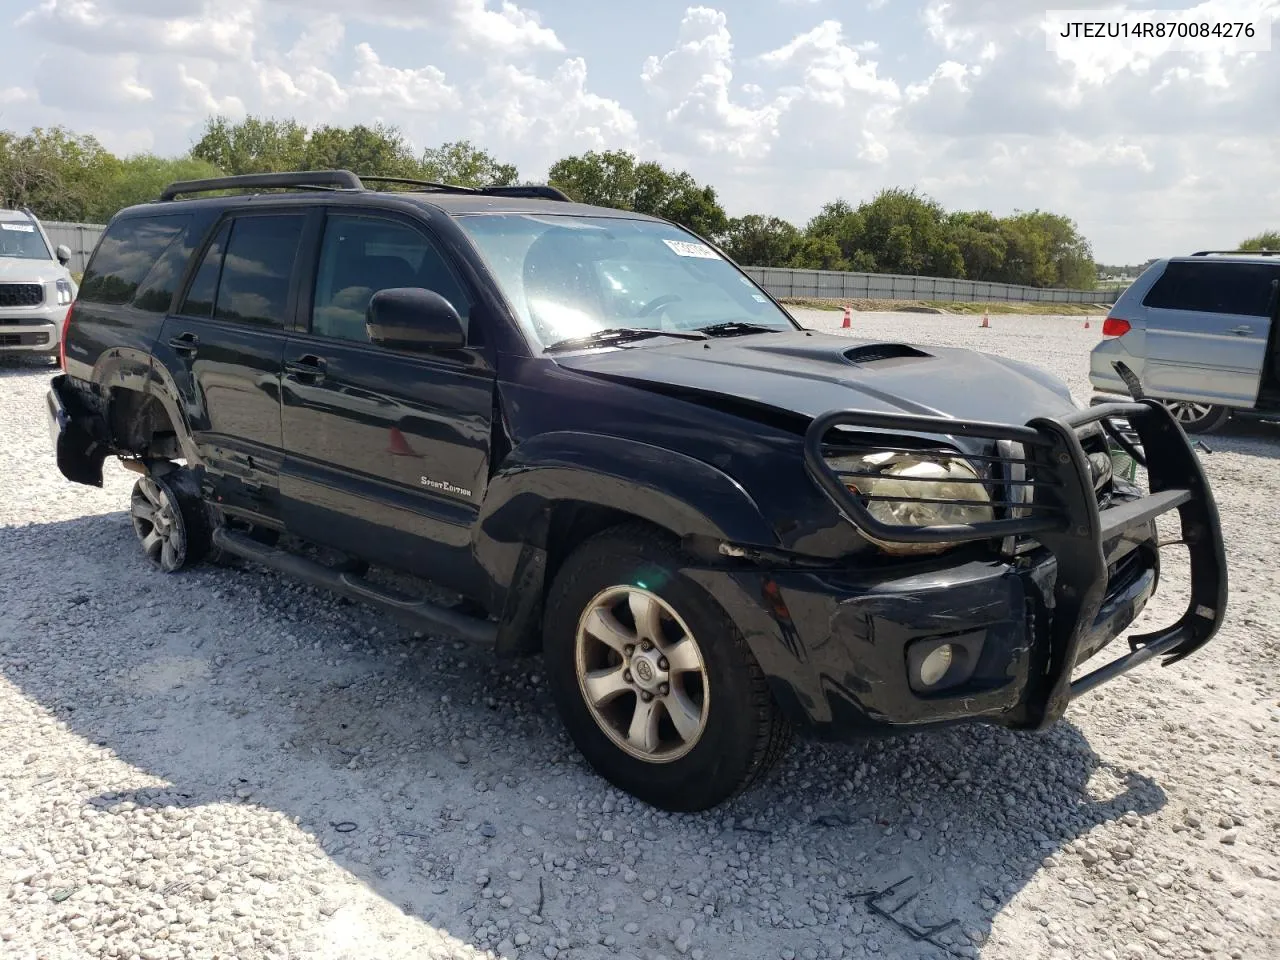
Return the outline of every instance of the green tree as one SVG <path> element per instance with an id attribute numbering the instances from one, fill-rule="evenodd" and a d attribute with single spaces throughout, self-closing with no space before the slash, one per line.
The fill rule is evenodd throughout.
<path id="1" fill-rule="evenodd" d="M 471 187 L 512 185 L 518 182 L 518 171 L 516 165 L 500 162 L 486 150 L 477 147 L 466 141 L 456 141 L 425 150 L 419 164 L 423 178 Z"/>
<path id="2" fill-rule="evenodd" d="M 1097 271 L 1088 242 L 1080 236 L 1074 222 L 1063 216 L 1037 210 L 1017 213 L 1000 221 L 1000 232 L 1006 242 L 1006 256 L 999 280 L 1045 287 L 1066 287 L 1078 289 L 1093 289 L 1096 285 Z"/>
<path id="3" fill-rule="evenodd" d="M 720 237 L 728 227 L 728 219 L 712 187 L 699 184 L 688 172 L 667 170 L 655 162 L 638 162 L 633 154 L 623 151 L 589 152 L 585 154 L 567 157 L 556 162 L 549 170 L 549 182 L 576 201 L 643 213 L 676 222 L 704 236 Z"/>
<path id="4" fill-rule="evenodd" d="M 959 250 L 963 263 L 963 276 L 971 280 L 986 281 L 995 279 L 1003 264 L 1006 252 L 1006 242 L 1000 232 L 998 219 L 987 211 L 954 212 L 946 218 L 945 226 L 951 241 Z"/>
<path id="5" fill-rule="evenodd" d="M 624 151 L 588 152 L 584 154 L 563 158 L 550 167 L 548 182 L 578 202 L 627 210 L 633 210 L 638 183 L 635 156 Z"/>
<path id="6" fill-rule="evenodd" d="M 11 207 L 29 206 L 41 219 L 84 221 L 96 210 L 96 200 L 117 173 L 120 163 L 92 136 L 75 134 L 61 127 L 35 128 L 23 136 L 0 130 L 0 206 Z"/>
<path id="7" fill-rule="evenodd" d="M 307 135 L 300 165 L 291 169 L 345 169 L 361 174 L 404 177 L 416 177 L 421 172 L 412 148 L 398 128 L 380 123 L 373 126 L 358 125 L 348 128 L 326 125 L 315 128 Z"/>
<path id="8" fill-rule="evenodd" d="M 730 220 L 721 242 L 726 252 L 736 261 L 745 265 L 779 267 L 788 265 L 796 254 L 803 239 L 800 231 L 792 224 L 778 217 L 752 214 Z"/>
<path id="9" fill-rule="evenodd" d="M 91 204 L 86 216 L 93 222 L 105 222 L 122 208 L 157 198 L 165 186 L 176 181 L 213 178 L 222 175 L 222 171 L 206 161 L 190 157 L 167 158 L 149 154 L 138 154 L 119 161 L 117 170 Z"/>
<path id="10" fill-rule="evenodd" d="M 194 158 L 206 161 L 229 175 L 300 170 L 306 168 L 307 129 L 293 120 L 265 119 L 251 116 L 236 124 L 221 115 L 207 121 L 204 132 L 190 152 Z"/>
<path id="11" fill-rule="evenodd" d="M 869 251 L 874 258 L 877 269 L 884 272 L 945 277 L 964 276 L 964 264 L 959 248 L 950 238 L 943 224 L 945 213 L 940 204 L 930 198 L 917 194 L 914 190 L 888 189 L 881 192 L 870 201 L 861 205 L 856 212 L 861 222 L 861 247 Z"/>
<path id="12" fill-rule="evenodd" d="M 1254 251 L 1275 251 L 1280 250 L 1280 231 L 1265 231 L 1242 241 L 1239 246 L 1239 250 Z"/>
<path id="13" fill-rule="evenodd" d="M 670 171 L 653 162 L 637 164 L 636 175 L 637 186 L 632 208 L 637 212 L 663 218 L 679 224 L 705 237 L 720 237 L 727 229 L 728 219 L 712 187 L 698 184 L 689 173 L 681 171 Z"/>

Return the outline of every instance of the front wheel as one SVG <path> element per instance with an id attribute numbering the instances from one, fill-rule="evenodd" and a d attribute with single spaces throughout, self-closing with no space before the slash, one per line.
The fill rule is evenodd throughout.
<path id="1" fill-rule="evenodd" d="M 543 637 L 548 679 L 559 712 L 572 739 L 594 769 L 613 784 L 654 806 L 671 811 L 696 811 L 715 806 L 761 778 L 785 752 L 790 733 L 740 632 L 714 600 L 681 573 L 677 550 L 645 527 L 622 527 L 587 540 L 565 562 L 555 578 L 547 603 Z"/>
<path id="2" fill-rule="evenodd" d="M 1205 434 L 1213 432 L 1223 426 L 1229 418 L 1231 412 L 1229 408 L 1222 406 L 1182 400 L 1160 400 L 1182 427 L 1184 431 L 1190 434 Z"/>

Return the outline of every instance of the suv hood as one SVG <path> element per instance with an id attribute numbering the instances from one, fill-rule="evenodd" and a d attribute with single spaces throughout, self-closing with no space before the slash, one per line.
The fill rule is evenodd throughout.
<path id="1" fill-rule="evenodd" d="M 697 394 L 714 395 L 812 418 L 834 409 L 855 409 L 1020 424 L 1039 416 L 1060 416 L 1076 408 L 1066 385 L 1037 367 L 969 350 L 856 339 L 835 335 L 797 331 L 638 346 L 555 356 L 559 365 L 585 374 L 695 398 Z"/>
<path id="2" fill-rule="evenodd" d="M 48 283 L 60 278 L 70 279 L 70 271 L 55 260 L 42 260 L 0 256 L 0 282 L 31 283 Z"/>

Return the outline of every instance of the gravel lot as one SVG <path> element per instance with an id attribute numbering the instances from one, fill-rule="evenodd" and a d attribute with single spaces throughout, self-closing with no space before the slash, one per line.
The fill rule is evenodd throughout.
<path id="1" fill-rule="evenodd" d="M 42 404 L 49 368 L 0 367 L 0 957 L 66 957 L 569 958 L 1002 958 L 1280 957 L 1280 707 L 1278 692 L 1280 426 L 1234 426 L 1204 458 L 1222 509 L 1231 562 L 1232 600 L 1227 627 L 1202 654 L 1166 670 L 1152 665 L 1089 694 L 1047 735 L 972 728 L 850 747 L 802 744 L 765 785 L 712 815 L 660 815 L 612 790 L 585 768 L 559 727 L 536 662 L 500 666 L 486 651 L 412 637 L 383 616 L 256 569 L 203 568 L 168 578 L 145 565 L 124 512 L 132 476 L 112 464 L 103 491 L 63 482 L 52 460 Z M 985 331 L 974 317 L 856 313 L 852 333 L 978 347 L 1050 367 L 1087 401 L 1086 352 L 1098 335 L 1099 319 L 998 316 Z M 1172 620 L 1186 593 L 1177 549 L 1146 622 Z M 841 314 L 798 311 L 811 327 L 838 328 Z M 953 921 L 926 941 L 911 934 Z"/>

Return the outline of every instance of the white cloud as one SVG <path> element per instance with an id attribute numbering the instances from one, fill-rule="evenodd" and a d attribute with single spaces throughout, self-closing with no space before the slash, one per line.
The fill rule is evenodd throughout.
<path id="1" fill-rule="evenodd" d="M 739 159 L 764 156 L 777 136 L 778 119 L 786 106 L 786 97 L 751 108 L 733 100 L 729 93 L 733 79 L 733 47 L 725 13 L 705 7 L 688 7 L 680 25 L 675 48 L 661 56 L 647 57 L 640 76 L 650 94 L 664 107 L 671 147 L 683 146 L 709 153 L 722 153 Z M 743 91 L 758 97 L 759 87 Z"/>

